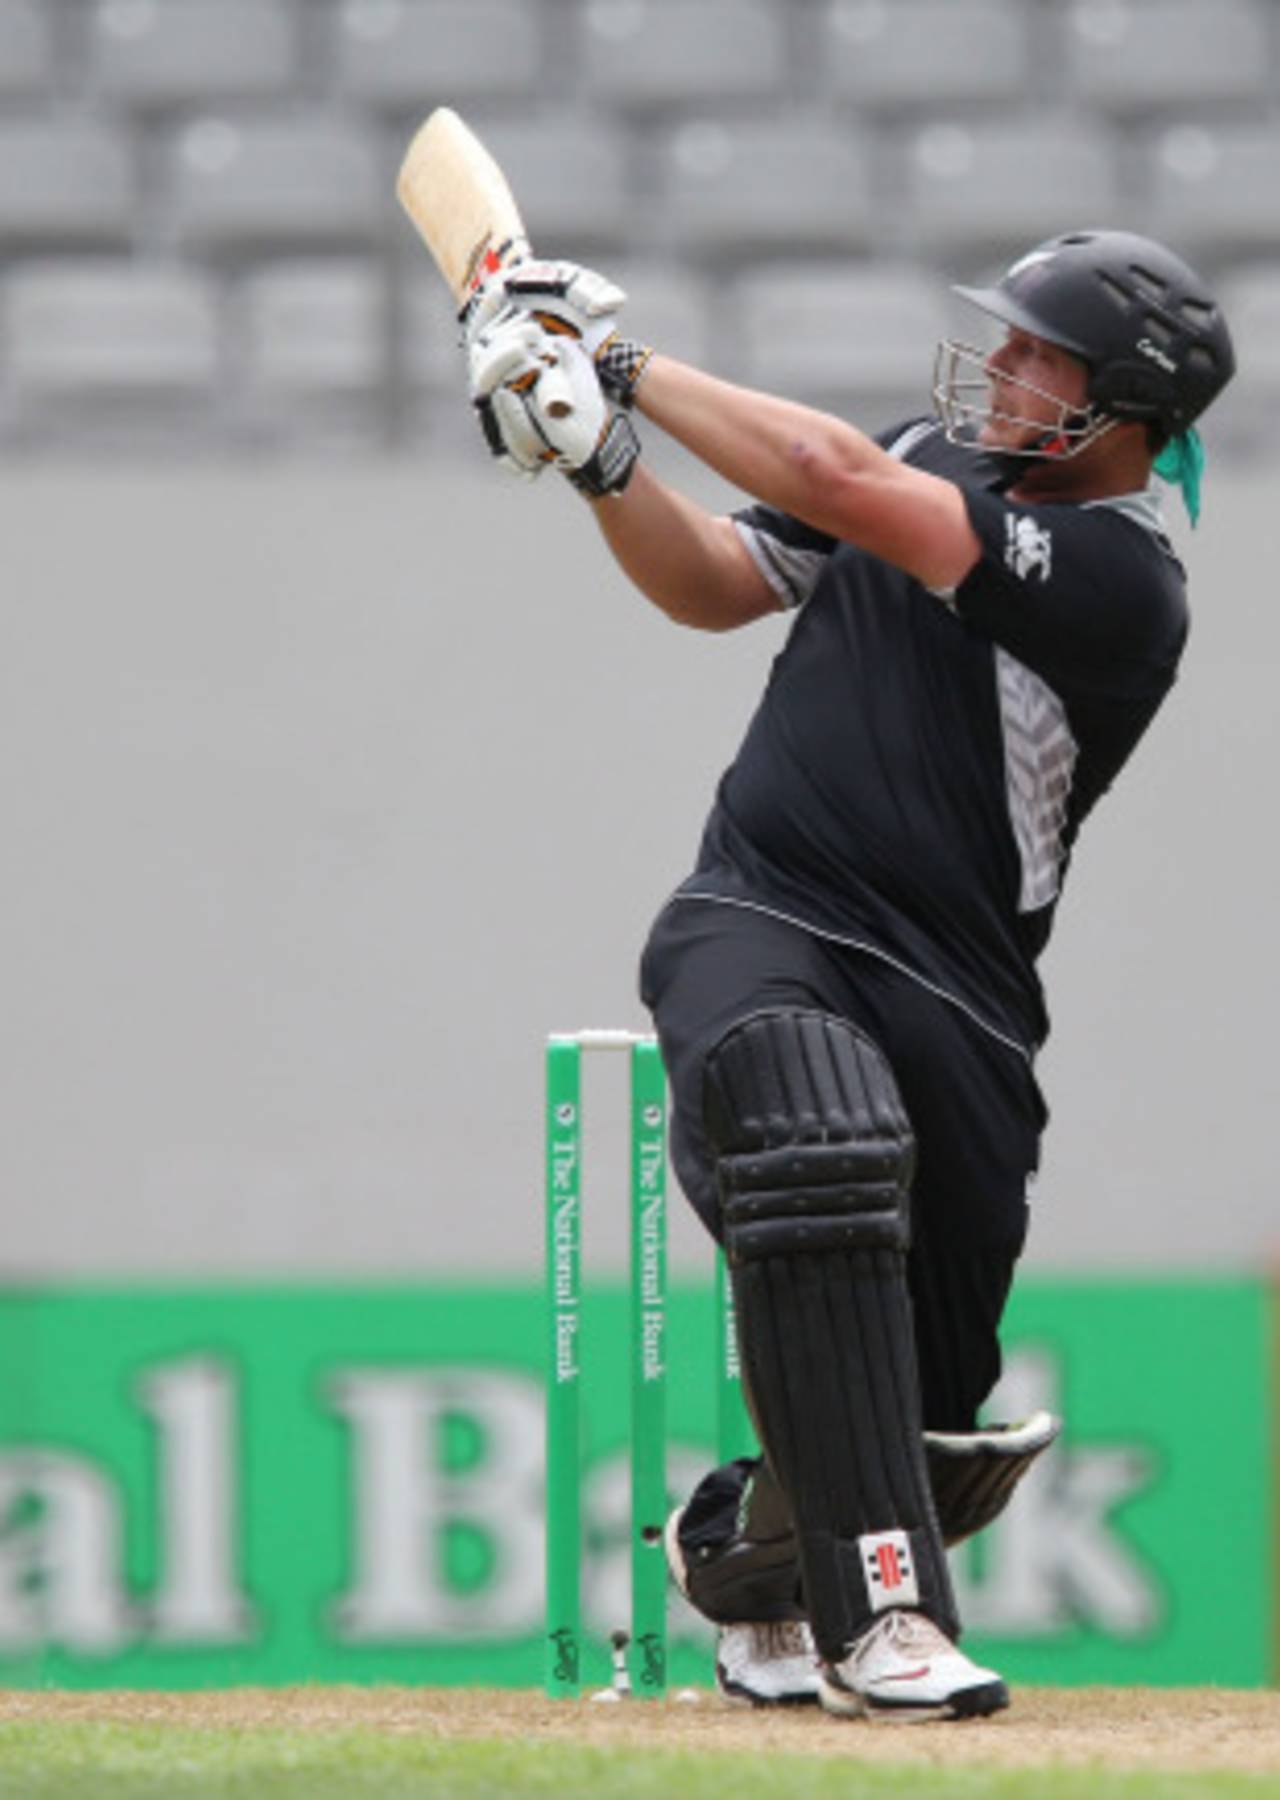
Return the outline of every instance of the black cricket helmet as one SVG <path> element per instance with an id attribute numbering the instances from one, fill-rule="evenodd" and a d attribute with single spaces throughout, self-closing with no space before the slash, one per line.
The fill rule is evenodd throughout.
<path id="1" fill-rule="evenodd" d="M 1163 439 L 1185 431 L 1223 389 L 1235 371 L 1235 357 L 1225 317 L 1204 280 L 1178 255 L 1144 236 L 1115 230 L 1087 230 L 1064 234 L 1046 241 L 1018 259 L 992 288 L 955 288 L 956 293 L 1002 322 L 1059 345 L 1083 359 L 1088 369 L 1087 395 L 1093 420 L 1140 420 L 1153 426 Z"/>

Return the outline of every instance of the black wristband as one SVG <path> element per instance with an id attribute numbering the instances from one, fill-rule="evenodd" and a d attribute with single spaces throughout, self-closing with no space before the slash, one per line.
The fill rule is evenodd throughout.
<path id="1" fill-rule="evenodd" d="M 620 404 L 628 409 L 634 405 L 636 388 L 654 352 L 652 347 L 614 333 L 598 350 L 595 357 L 595 366 L 602 389 Z"/>
<path id="2" fill-rule="evenodd" d="M 577 469 L 567 471 L 568 479 L 578 491 L 592 499 L 621 493 L 629 481 L 640 455 L 640 443 L 634 427 L 624 413 L 616 412 L 603 434 L 592 457 Z"/>

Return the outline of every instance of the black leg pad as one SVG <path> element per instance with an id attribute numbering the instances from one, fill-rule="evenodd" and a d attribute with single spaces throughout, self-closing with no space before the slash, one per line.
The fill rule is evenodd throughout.
<path id="1" fill-rule="evenodd" d="M 838 1661 L 879 1612 L 891 1606 L 915 1606 L 955 1637 L 958 1622 L 925 1464 L 912 1321 L 905 1269 L 914 1142 L 890 1069 L 872 1041 L 845 1022 L 815 1012 L 755 1015 L 727 1035 L 707 1059 L 705 1106 L 707 1132 L 718 1154 L 725 1248 L 734 1286 L 745 1381 L 765 1455 L 792 1510 L 809 1615 L 820 1654 Z"/>

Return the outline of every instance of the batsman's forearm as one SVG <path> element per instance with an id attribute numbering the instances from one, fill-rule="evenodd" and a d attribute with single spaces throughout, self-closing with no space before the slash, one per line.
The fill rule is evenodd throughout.
<path id="1" fill-rule="evenodd" d="M 872 439 L 839 419 L 797 403 L 732 384 L 658 353 L 650 361 L 636 390 L 636 408 L 710 467 L 753 496 L 837 536 L 846 535 L 852 490 L 862 478 L 883 476 L 890 459 Z"/>
<path id="2" fill-rule="evenodd" d="M 661 610 L 678 623 L 710 631 L 729 630 L 776 610 L 778 605 L 728 519 L 717 517 L 660 481 L 640 462 L 623 493 L 596 501 L 592 510 L 614 558 L 636 586 Z"/>

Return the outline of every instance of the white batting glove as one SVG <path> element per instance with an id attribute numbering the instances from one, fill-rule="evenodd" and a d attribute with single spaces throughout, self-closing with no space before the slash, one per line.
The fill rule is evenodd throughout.
<path id="1" fill-rule="evenodd" d="M 504 304 L 513 303 L 558 320 L 579 338 L 592 355 L 617 327 L 617 314 L 627 298 L 624 290 L 598 272 L 567 261 L 525 261 L 498 275 L 477 296 L 465 320 L 468 336 L 484 330 Z"/>
<path id="2" fill-rule="evenodd" d="M 601 389 L 593 363 L 576 338 L 551 336 L 530 315 L 518 312 L 498 315 L 493 325 L 478 335 L 469 352 L 470 390 L 491 450 L 496 456 L 524 474 L 537 474 L 544 466 L 560 467 L 579 490 L 595 498 L 623 491 L 639 455 L 639 445 L 629 421 L 609 405 Z"/>
<path id="3" fill-rule="evenodd" d="M 544 335 L 532 317 L 509 309 L 488 329 L 475 337 L 468 350 L 469 392 L 490 451 L 508 471 L 531 479 L 551 464 L 554 456 L 525 405 L 525 395 L 553 363 L 538 354 Z"/>
<path id="4" fill-rule="evenodd" d="M 625 291 L 599 272 L 568 261 L 527 261 L 494 279 L 470 304 L 462 319 L 467 340 L 487 326 L 508 305 L 518 306 L 533 314 L 553 334 L 562 333 L 576 338 L 593 358 L 604 390 L 625 407 L 634 404 L 634 390 L 653 351 L 649 347 L 621 335 L 616 317 L 626 298 Z"/>
<path id="5" fill-rule="evenodd" d="M 492 397 L 474 402 L 486 444 L 492 455 L 507 472 L 531 480 L 552 464 L 548 447 L 537 430 L 521 395 L 512 389 L 499 388 Z"/>

